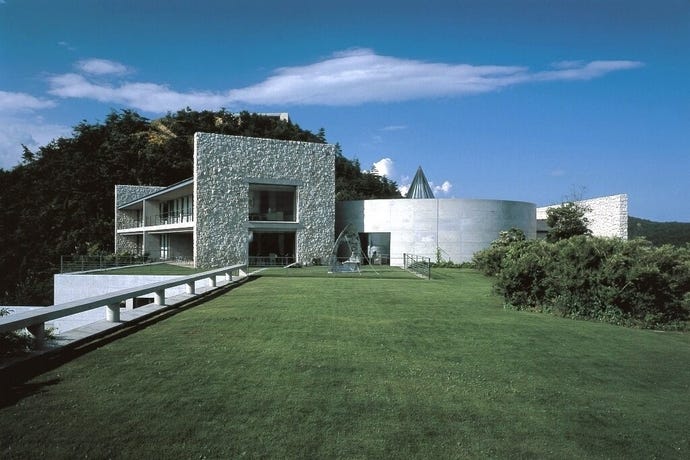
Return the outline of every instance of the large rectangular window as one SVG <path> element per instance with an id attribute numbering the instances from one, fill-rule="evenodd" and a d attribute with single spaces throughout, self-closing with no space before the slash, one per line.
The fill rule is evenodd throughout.
<path id="1" fill-rule="evenodd" d="M 295 186 L 274 185 L 262 184 L 249 184 L 249 221 L 274 221 L 295 222 L 297 215 L 297 190 Z"/>
<path id="2" fill-rule="evenodd" d="M 249 246 L 249 264 L 253 266 L 285 266 L 295 262 L 296 258 L 295 248 L 296 246 L 296 236 L 295 232 L 266 232 L 254 231 Z"/>

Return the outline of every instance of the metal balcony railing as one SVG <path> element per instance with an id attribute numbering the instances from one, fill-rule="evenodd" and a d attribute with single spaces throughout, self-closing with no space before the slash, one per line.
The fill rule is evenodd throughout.
<path id="1" fill-rule="evenodd" d="M 170 213 L 165 213 L 148 216 L 146 218 L 146 226 L 153 226 L 184 223 L 189 223 L 193 222 L 193 212 L 184 212 L 172 213 L 168 212 Z"/>

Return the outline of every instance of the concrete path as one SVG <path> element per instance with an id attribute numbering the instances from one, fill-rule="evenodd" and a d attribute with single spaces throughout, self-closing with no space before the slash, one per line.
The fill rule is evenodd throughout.
<path id="1" fill-rule="evenodd" d="M 30 372 L 29 368 L 33 367 L 32 362 L 51 360 L 58 354 L 80 354 L 79 349 L 83 349 L 82 353 L 99 346 L 99 342 L 106 343 L 133 332 L 143 323 L 160 320 L 167 314 L 173 314 L 187 307 L 206 301 L 215 296 L 221 294 L 251 278 L 251 274 L 242 278 L 235 278 L 231 281 L 219 281 L 215 287 L 210 286 L 197 288 L 195 294 L 181 294 L 166 298 L 166 305 L 157 305 L 152 303 L 133 309 L 121 308 L 119 322 L 111 322 L 104 319 L 87 325 L 63 332 L 51 339 L 47 339 L 43 347 L 28 354 L 19 357 L 0 360 L 0 377 L 6 377 L 10 374 L 23 374 Z M 37 368 L 43 367 L 38 364 Z M 54 361 L 63 361 L 59 359 Z"/>

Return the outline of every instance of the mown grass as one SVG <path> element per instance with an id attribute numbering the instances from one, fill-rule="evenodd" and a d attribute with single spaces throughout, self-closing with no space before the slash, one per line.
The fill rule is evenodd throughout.
<path id="1" fill-rule="evenodd" d="M 20 390 L 32 393 L 0 410 L 1 458 L 55 457 L 138 458 L 483 458 L 487 457 L 578 458 L 687 458 L 689 454 L 690 412 L 690 335 L 678 333 L 659 333 L 502 309 L 501 300 L 491 293 L 490 281 L 470 270 L 435 270 L 436 280 L 363 278 L 262 277 L 228 293 L 105 346 L 37 378 Z"/>

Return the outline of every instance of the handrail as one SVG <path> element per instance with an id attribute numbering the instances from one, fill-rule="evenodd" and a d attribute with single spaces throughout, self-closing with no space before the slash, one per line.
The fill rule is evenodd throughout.
<path id="1" fill-rule="evenodd" d="M 148 284 L 134 288 L 129 288 L 109 293 L 76 300 L 0 317 L 0 333 L 15 331 L 26 327 L 38 340 L 43 336 L 44 322 L 105 306 L 108 306 L 107 319 L 114 322 L 119 321 L 119 305 L 122 301 L 145 294 L 154 293 L 154 303 L 158 305 L 165 305 L 165 289 L 187 284 L 187 293 L 194 294 L 194 283 L 198 280 L 207 278 L 211 279 L 211 286 L 216 286 L 216 276 L 224 274 L 229 281 L 232 272 L 237 271 L 242 276 L 246 276 L 247 264 L 238 264 L 191 275 Z"/>

